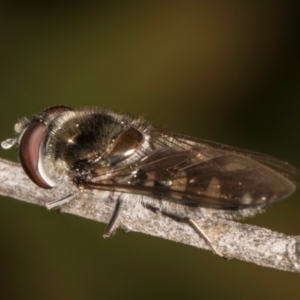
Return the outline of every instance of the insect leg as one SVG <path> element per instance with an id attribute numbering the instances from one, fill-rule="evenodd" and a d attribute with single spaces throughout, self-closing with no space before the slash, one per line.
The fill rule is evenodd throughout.
<path id="1" fill-rule="evenodd" d="M 160 211 L 159 207 L 156 207 L 148 203 L 142 203 L 142 205 L 146 208 L 150 210 L 154 213 L 159 213 Z"/>
<path id="2" fill-rule="evenodd" d="M 209 237 L 195 221 L 196 220 L 190 219 L 192 218 L 187 218 L 185 221 L 202 237 L 211 248 L 215 254 L 221 257 L 226 259 L 226 257 L 221 253 L 213 243 Z"/>
<path id="3" fill-rule="evenodd" d="M 115 209 L 111 218 L 108 224 L 107 225 L 103 235 L 104 238 L 110 237 L 112 234 L 117 228 L 118 222 L 117 222 L 120 216 L 120 214 L 122 210 L 123 205 L 123 201 L 119 198 L 117 201 Z"/>
<path id="4" fill-rule="evenodd" d="M 186 218 L 180 217 L 177 216 L 166 212 L 160 211 L 157 209 L 146 205 L 145 207 L 155 212 L 156 213 L 160 212 L 161 214 L 170 218 L 178 222 L 183 222 L 188 224 L 203 238 L 210 247 L 215 254 L 225 259 L 227 259 L 217 248 L 206 233 L 204 231 L 196 222 L 196 221 L 190 218 Z"/>
<path id="5" fill-rule="evenodd" d="M 62 198 L 57 200 L 51 201 L 47 203 L 46 204 L 47 209 L 51 209 L 62 205 L 66 203 L 67 203 L 73 199 L 76 195 L 72 194 L 70 194 Z"/>

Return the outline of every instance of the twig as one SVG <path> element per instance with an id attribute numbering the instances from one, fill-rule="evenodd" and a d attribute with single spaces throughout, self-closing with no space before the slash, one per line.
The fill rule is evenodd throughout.
<path id="1" fill-rule="evenodd" d="M 300 273 L 300 237 L 289 236 L 254 226 L 239 223 L 222 219 L 206 220 L 199 218 L 197 222 L 223 254 L 227 257 L 234 258 L 281 270 Z M 201 237 L 187 224 L 175 221 L 160 214 L 157 214 L 136 204 L 136 206 L 120 225 L 120 228 L 126 231 L 140 232 L 193 246 L 204 249 L 211 249 Z M 0 159 L 0 195 L 7 196 L 23 201 L 43 206 L 49 201 L 62 198 L 70 192 L 70 187 L 64 186 L 50 190 L 46 190 L 36 187 L 27 177 L 19 165 L 2 159 Z M 114 201 L 101 201 L 95 196 L 89 195 L 89 197 L 82 196 L 81 199 L 75 199 L 64 205 L 61 209 L 62 212 L 73 214 L 98 221 L 106 224 L 110 218 L 115 207 Z"/>

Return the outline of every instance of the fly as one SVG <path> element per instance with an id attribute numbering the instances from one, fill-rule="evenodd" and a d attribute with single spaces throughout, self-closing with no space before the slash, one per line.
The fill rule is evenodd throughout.
<path id="1" fill-rule="evenodd" d="M 15 126 L 16 137 L 2 142 L 2 147 L 6 149 L 17 145 L 19 160 L 28 177 L 39 187 L 49 189 L 63 183 L 73 187 L 73 194 L 67 195 L 62 199 L 57 199 L 46 204 L 49 209 L 60 206 L 70 201 L 82 190 L 93 193 L 97 192 L 101 202 L 101 196 L 116 199 L 116 207 L 103 236 L 108 237 L 118 228 L 124 205 L 124 196 L 130 194 L 130 201 L 141 203 L 144 208 L 187 223 L 206 240 L 216 254 L 222 256 L 211 240 L 195 221 L 195 216 L 228 218 L 229 219 L 251 216 L 262 210 L 271 204 L 291 195 L 300 183 L 300 171 L 291 165 L 266 155 L 213 142 L 181 135 L 160 130 L 142 118 L 134 119 L 126 115 L 96 108 L 88 108 L 80 110 L 74 110 L 66 106 L 56 106 L 45 109 L 30 121 L 24 117 Z"/>

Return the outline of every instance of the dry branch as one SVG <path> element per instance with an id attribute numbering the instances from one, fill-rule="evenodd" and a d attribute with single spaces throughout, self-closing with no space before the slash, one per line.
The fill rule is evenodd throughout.
<path id="1" fill-rule="evenodd" d="M 254 263 L 261 266 L 265 266 L 287 271 L 300 273 L 300 237 L 296 236 L 289 236 L 258 227 L 239 223 L 222 219 L 206 220 L 200 220 L 199 224 L 222 253 L 227 257 L 234 258 Z M 121 228 L 127 231 L 139 232 L 159 237 L 205 249 L 211 249 L 205 242 L 188 224 L 177 222 L 160 214 L 156 214 L 149 210 L 145 209 L 137 204 L 135 209 L 131 211 L 120 225 Z M 62 198 L 70 192 L 70 187 L 64 186 L 50 190 L 46 190 L 36 187 L 27 177 L 19 165 L 2 159 L 0 159 L 0 195 L 7 196 L 23 201 L 43 206 L 49 201 Z M 82 196 L 80 199 L 75 199 L 61 208 L 62 212 L 76 215 L 95 220 L 106 224 L 110 218 L 115 207 L 114 201 L 100 201 L 95 197 L 91 196 L 87 197 Z"/>

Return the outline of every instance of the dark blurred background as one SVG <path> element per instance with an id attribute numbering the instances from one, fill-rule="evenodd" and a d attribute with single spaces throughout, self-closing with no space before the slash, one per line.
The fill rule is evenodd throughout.
<path id="1" fill-rule="evenodd" d="M 0 99 L 1 103 L 0 140 L 12 137 L 14 124 L 19 117 L 32 115 L 51 105 L 62 104 L 74 107 L 97 106 L 145 117 L 163 128 L 177 132 L 267 153 L 300 167 L 300 146 L 299 141 L 300 117 L 299 1 L 272 1 L 148 1 L 117 1 L 104 3 L 84 1 L 61 2 L 17 1 L 0 1 Z M 119 231 L 113 239 L 102 240 L 104 225 L 69 215 L 61 215 L 36 206 L 1 197 L 0 206 L 0 299 L 117 299 L 213 299 L 217 298 L 246 299 L 300 299 L 299 276 L 234 260 L 227 262 L 206 251 L 140 234 L 124 234 Z M 244 221 L 291 235 L 300 235 L 300 192 L 270 208 L 266 214 Z M 16 152 L 1 150 L 1 157 L 16 161 Z"/>

